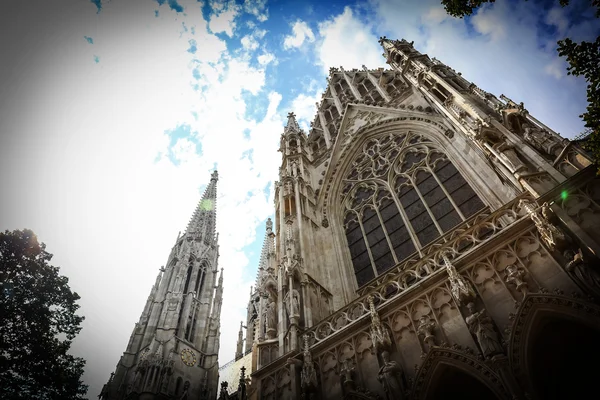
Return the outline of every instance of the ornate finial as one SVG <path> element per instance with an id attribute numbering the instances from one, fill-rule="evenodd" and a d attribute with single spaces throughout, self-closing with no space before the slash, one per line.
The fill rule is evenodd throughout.
<path id="1" fill-rule="evenodd" d="M 522 199 L 519 203 L 519 207 L 525 210 L 536 226 L 541 238 L 551 250 L 553 250 L 558 247 L 561 251 L 568 239 L 566 237 L 561 231 L 548 220 L 550 212 L 548 203 L 544 203 L 541 207 L 536 207 L 530 200 Z"/>
<path id="2" fill-rule="evenodd" d="M 374 303 L 374 298 L 371 294 L 367 299 L 369 306 L 371 318 L 371 327 L 370 329 L 373 348 L 372 349 L 375 353 L 379 353 L 382 351 L 389 350 L 391 344 L 391 340 L 388 332 L 381 322 Z"/>
<path id="3" fill-rule="evenodd" d="M 448 274 L 451 285 L 451 291 L 453 296 L 460 305 L 465 305 L 471 302 L 475 299 L 476 295 L 473 289 L 469 283 L 456 271 L 456 269 L 447 256 L 448 255 L 443 254 L 443 260 L 446 270 Z"/>
<path id="4" fill-rule="evenodd" d="M 216 170 L 215 169 L 211 175 L 211 181 L 218 181 L 218 171 Z"/>
<path id="5" fill-rule="evenodd" d="M 310 346 L 309 345 L 309 338 L 308 334 L 305 334 L 302 336 L 303 340 L 303 350 L 305 354 L 308 353 L 309 353 Z"/>
<path id="6" fill-rule="evenodd" d="M 290 131 L 295 132 L 300 132 L 300 128 L 296 119 L 296 116 L 294 112 L 289 112 L 287 116 L 288 120 L 285 128 L 284 129 L 284 134 L 286 134 L 290 132 Z"/>
<path id="7" fill-rule="evenodd" d="M 383 43 L 383 42 L 387 40 L 387 37 L 385 36 L 383 36 L 379 38 L 378 42 L 381 46 Z"/>
<path id="8" fill-rule="evenodd" d="M 272 222 L 271 218 L 268 218 L 266 222 L 266 230 L 269 231 L 267 232 L 272 231 L 273 226 L 273 222 Z"/>

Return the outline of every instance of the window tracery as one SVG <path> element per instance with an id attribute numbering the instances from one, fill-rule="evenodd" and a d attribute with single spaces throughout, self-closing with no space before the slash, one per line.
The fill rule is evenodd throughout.
<path id="1" fill-rule="evenodd" d="M 387 134 L 369 139 L 363 146 L 362 152 L 354 159 L 344 181 L 341 194 L 344 214 L 344 227 L 356 278 L 359 286 L 379 275 L 450 230 L 483 208 L 484 204 L 444 153 L 427 137 L 411 132 Z"/>

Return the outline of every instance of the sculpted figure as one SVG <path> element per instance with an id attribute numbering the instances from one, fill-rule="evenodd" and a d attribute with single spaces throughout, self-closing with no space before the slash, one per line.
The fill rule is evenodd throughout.
<path id="1" fill-rule="evenodd" d="M 522 124 L 523 134 L 523 138 L 537 150 L 544 154 L 555 156 L 559 154 L 561 150 L 560 141 L 558 140 L 547 132 L 539 128 L 533 126 L 532 124 L 526 122 Z"/>
<path id="2" fill-rule="evenodd" d="M 580 247 L 577 251 L 570 248 L 565 250 L 563 254 L 569 261 L 565 266 L 565 270 L 570 274 L 592 294 L 597 297 L 600 297 L 600 274 L 595 269 L 590 267 Z"/>
<path id="3" fill-rule="evenodd" d="M 419 320 L 419 323 L 417 331 L 419 335 L 424 337 L 424 342 L 430 346 L 435 346 L 435 337 L 433 334 L 433 330 L 436 325 L 427 315 L 422 315 Z"/>
<path id="4" fill-rule="evenodd" d="M 267 300 L 265 315 L 266 331 L 269 338 L 273 338 L 277 328 L 276 325 L 276 304 L 274 299 L 270 295 Z"/>
<path id="5" fill-rule="evenodd" d="M 378 379 L 383 386 L 387 400 L 396 400 L 403 399 L 404 393 L 404 388 L 402 376 L 403 376 L 403 372 L 400 366 L 394 361 L 389 359 L 389 354 L 386 350 L 381 353 L 383 364 L 380 369 L 378 375 Z"/>
<path id="6" fill-rule="evenodd" d="M 513 264 L 506 267 L 506 282 L 515 286 L 517 290 L 521 291 L 525 294 L 528 288 L 528 284 L 522 279 L 524 275 L 524 271 L 520 270 L 518 267 Z"/>
<path id="7" fill-rule="evenodd" d="M 522 170 L 527 169 L 515 151 L 513 146 L 505 142 L 502 142 L 497 145 L 493 146 L 499 153 L 502 160 L 506 162 L 509 166 L 512 172 L 514 173 Z"/>
<path id="8" fill-rule="evenodd" d="M 293 290 L 289 299 L 290 315 L 292 316 L 299 315 L 300 309 L 300 298 L 298 290 L 294 289 Z"/>
<path id="9" fill-rule="evenodd" d="M 503 353 L 503 349 L 498 336 L 494 329 L 492 321 L 485 310 L 479 311 L 480 312 L 475 311 L 475 303 L 468 303 L 467 307 L 471 315 L 465 320 L 471 332 L 475 335 L 483 353 L 484 357 L 488 358 L 494 355 Z"/>

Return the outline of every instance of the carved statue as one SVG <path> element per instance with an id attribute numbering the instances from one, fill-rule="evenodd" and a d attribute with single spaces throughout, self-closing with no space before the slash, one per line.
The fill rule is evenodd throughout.
<path id="1" fill-rule="evenodd" d="M 484 357 L 488 358 L 494 355 L 503 353 L 503 348 L 500 342 L 498 334 L 495 332 L 492 319 L 487 314 L 485 309 L 478 312 L 475 309 L 475 303 L 468 303 L 467 307 L 471 315 L 466 318 L 466 322 L 470 330 L 476 337 Z"/>
<path id="2" fill-rule="evenodd" d="M 537 150 L 544 154 L 555 156 L 560 153 L 560 142 L 546 131 L 534 126 L 527 122 L 522 123 L 523 134 L 523 138 Z"/>
<path id="3" fill-rule="evenodd" d="M 386 350 L 381 353 L 383 364 L 379 370 L 378 379 L 383 386 L 386 397 L 389 400 L 403 399 L 405 391 L 403 381 L 403 372 L 400 366 L 394 361 L 389 359 L 389 354 Z"/>
<path id="4" fill-rule="evenodd" d="M 514 285 L 518 291 L 520 291 L 525 295 L 528 289 L 528 284 L 522 279 L 525 274 L 524 270 L 519 269 L 516 265 L 512 264 L 506 267 L 506 283 Z"/>
<path id="5" fill-rule="evenodd" d="M 505 141 L 493 146 L 493 147 L 499 154 L 501 158 L 509 167 L 512 173 L 518 172 L 527 168 L 518 156 L 513 146 Z"/>
<path id="6" fill-rule="evenodd" d="M 344 379 L 343 382 L 345 384 L 354 382 L 353 381 L 352 376 L 352 372 L 355 369 L 350 360 L 348 358 L 343 361 L 341 368 L 340 366 L 340 372 Z"/>
<path id="7" fill-rule="evenodd" d="M 523 208 L 530 216 L 537 228 L 541 238 L 552 251 L 557 247 L 560 251 L 567 242 L 566 236 L 555 226 L 549 221 L 551 214 L 548 203 L 544 203 L 541 207 L 541 214 L 532 202 L 528 200 L 522 199 L 519 203 L 519 207 Z"/>
<path id="8" fill-rule="evenodd" d="M 277 310 L 276 303 L 272 296 L 269 296 L 266 303 L 265 318 L 266 330 L 268 338 L 272 338 L 275 336 L 277 328 L 276 315 Z"/>
<path id="9" fill-rule="evenodd" d="M 289 295 L 288 293 L 287 303 L 288 311 L 290 316 L 297 316 L 299 315 L 300 307 L 300 298 L 298 290 L 294 289 L 293 289 Z"/>
<path id="10" fill-rule="evenodd" d="M 424 342 L 430 346 L 430 347 L 435 345 L 435 337 L 433 334 L 433 330 L 436 326 L 436 323 L 430 319 L 427 315 L 422 315 L 419 320 L 419 324 L 417 330 L 417 332 L 419 335 L 424 337 Z"/>
<path id="11" fill-rule="evenodd" d="M 569 262 L 565 265 L 565 270 L 577 280 L 579 284 L 583 286 L 589 293 L 597 297 L 600 297 L 600 273 L 598 273 L 596 269 L 590 267 L 580 247 L 576 251 L 570 247 L 562 253 Z"/>
<path id="12" fill-rule="evenodd" d="M 308 339 L 308 335 L 303 335 L 304 342 L 303 361 L 300 361 L 292 358 L 288 358 L 286 364 L 293 364 L 298 366 L 302 366 L 300 373 L 302 391 L 305 398 L 312 398 L 312 395 L 318 385 L 317 375 L 309 348 Z"/>

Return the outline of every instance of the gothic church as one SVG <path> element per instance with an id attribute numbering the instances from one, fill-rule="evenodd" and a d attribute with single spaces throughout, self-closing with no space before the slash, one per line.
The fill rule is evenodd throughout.
<path id="1" fill-rule="evenodd" d="M 379 39 L 390 69 L 331 69 L 325 90 L 308 134 L 300 129 L 292 112 L 279 142 L 282 160 L 275 196 L 275 221 L 268 221 L 256 283 L 249 300 L 244 353 L 239 338 L 237 360 L 228 368 L 251 365 L 250 380 L 222 382 L 219 398 L 286 399 L 544 399 L 587 398 L 596 391 L 594 369 L 587 367 L 600 359 L 600 239 L 600 182 L 595 177 L 595 168 L 577 143 L 565 139 L 528 113 L 523 104 L 487 93 L 443 63 L 417 51 L 409 41 Z M 221 376 L 234 376 L 224 367 Z"/>

